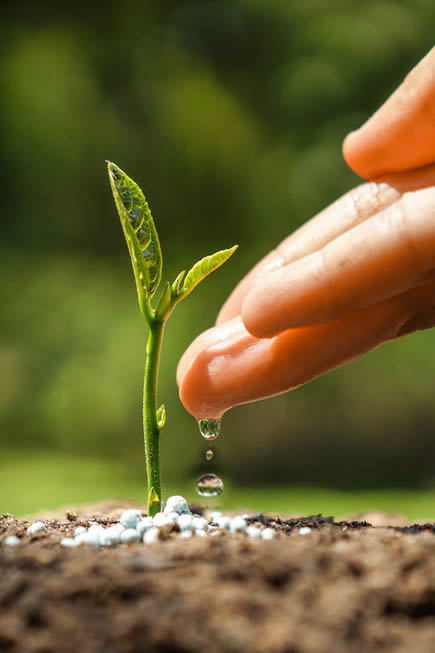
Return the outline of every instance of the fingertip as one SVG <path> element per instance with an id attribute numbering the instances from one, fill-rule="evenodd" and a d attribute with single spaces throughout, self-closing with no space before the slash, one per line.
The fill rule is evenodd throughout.
<path id="1" fill-rule="evenodd" d="M 182 356 L 178 364 L 176 372 L 176 381 L 178 386 L 180 387 L 181 383 L 189 364 L 189 358 L 190 358 L 188 354 L 189 350 L 186 350 Z"/>
<path id="2" fill-rule="evenodd" d="M 215 341 L 215 326 L 198 335 L 181 357 L 177 367 L 176 376 L 176 380 L 179 387 L 181 386 L 185 375 L 192 362 L 198 354 Z"/>
<path id="3" fill-rule="evenodd" d="M 345 137 L 342 148 L 342 151 L 344 159 L 347 164 L 351 169 L 356 174 L 362 177 L 365 175 L 361 174 L 360 164 L 361 166 L 360 149 L 360 128 L 351 132 Z"/>
<path id="4" fill-rule="evenodd" d="M 180 400 L 184 407 L 196 420 L 205 419 L 215 419 L 220 420 L 228 407 L 223 408 L 219 401 L 219 395 L 214 392 L 209 376 L 208 369 L 208 356 L 206 350 L 194 356 L 186 368 L 180 382 L 179 389 L 179 394 Z"/>
<path id="5" fill-rule="evenodd" d="M 218 419 L 233 405 L 231 395 L 226 392 L 228 381 L 221 368 L 218 374 L 215 369 L 217 360 L 224 360 L 235 345 L 244 339 L 244 329 L 239 317 L 217 327 L 213 327 L 200 335 L 188 348 L 180 360 L 177 370 L 177 379 L 180 399 L 185 409 L 197 419 L 207 418 Z"/>
<path id="6" fill-rule="evenodd" d="M 206 343 L 202 346 L 195 340 L 182 357 L 177 368 L 177 381 L 179 389 L 179 398 L 185 409 L 193 416 L 197 419 L 207 418 L 218 419 L 221 415 L 216 414 L 211 414 L 211 409 L 204 400 L 204 389 L 206 388 L 208 381 L 207 365 L 205 363 L 205 354 L 207 350 Z M 210 393 L 205 393 L 208 394 L 210 399 Z M 212 411 L 214 413 L 218 411 Z"/>

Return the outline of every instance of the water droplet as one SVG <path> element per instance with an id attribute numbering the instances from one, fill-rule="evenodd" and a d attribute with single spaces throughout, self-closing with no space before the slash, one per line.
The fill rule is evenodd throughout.
<path id="1" fill-rule="evenodd" d="M 211 448 L 207 450 L 205 454 L 206 460 L 209 461 L 213 459 L 214 453 L 213 448 L 212 450 Z"/>
<path id="2" fill-rule="evenodd" d="M 196 489 L 197 493 L 201 496 L 208 497 L 213 497 L 217 496 L 221 494 L 223 490 L 223 481 L 219 477 L 214 474 L 209 473 L 201 476 L 196 483 Z"/>
<path id="3" fill-rule="evenodd" d="M 213 440 L 217 438 L 219 434 L 220 430 L 220 424 L 221 424 L 220 420 L 214 419 L 201 419 L 198 423 L 200 432 L 203 437 L 208 440 Z"/>

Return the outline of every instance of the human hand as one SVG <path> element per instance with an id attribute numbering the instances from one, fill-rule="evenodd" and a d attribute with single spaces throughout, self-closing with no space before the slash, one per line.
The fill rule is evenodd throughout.
<path id="1" fill-rule="evenodd" d="M 344 155 L 350 166 L 359 174 L 375 181 L 358 187 L 341 198 L 286 239 L 248 274 L 236 288 L 220 312 L 216 326 L 199 336 L 182 357 L 177 374 L 181 399 L 186 409 L 198 418 L 218 418 L 232 406 L 285 392 L 353 359 L 388 341 L 410 332 L 435 325 L 435 99 L 435 53 L 434 49 L 418 65 L 394 94 L 362 128 L 348 136 L 344 145 Z"/>

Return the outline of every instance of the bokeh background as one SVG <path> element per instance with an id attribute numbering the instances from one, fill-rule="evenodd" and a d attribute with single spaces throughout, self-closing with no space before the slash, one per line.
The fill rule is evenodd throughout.
<path id="1" fill-rule="evenodd" d="M 433 388 L 435 333 L 431 331 L 406 337 L 284 396 L 234 409 L 225 416 L 213 463 L 204 463 L 204 444 L 193 419 L 179 403 L 175 377 L 176 362 L 193 338 L 211 325 L 228 292 L 258 259 L 319 210 L 360 181 L 342 161 L 341 144 L 346 133 L 359 125 L 378 107 L 412 67 L 432 46 L 435 5 L 432 1 L 283 0 L 123 0 L 103 3 L 5 3 L 2 10 L 0 50 L 0 165 L 2 181 L 0 360 L 0 510 L 21 514 L 58 505 L 118 497 L 144 500 L 144 469 L 141 424 L 141 397 L 146 333 L 138 309 L 129 259 L 108 185 L 104 159 L 114 160 L 142 186 L 151 206 L 162 243 L 166 280 L 210 252 L 239 243 L 239 253 L 176 310 L 166 328 L 159 397 L 167 405 L 168 421 L 161 437 L 165 488 L 194 497 L 192 480 L 201 470 L 218 471 L 227 483 L 220 505 L 252 507 L 265 510 L 346 512 L 368 509 L 397 510 L 414 517 L 433 517 L 435 506 L 435 408 Z"/>

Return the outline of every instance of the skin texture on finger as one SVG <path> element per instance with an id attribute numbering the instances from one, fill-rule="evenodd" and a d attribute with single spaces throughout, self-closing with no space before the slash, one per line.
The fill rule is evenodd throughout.
<path id="1" fill-rule="evenodd" d="M 277 248 L 264 257 L 242 280 L 236 287 L 221 309 L 215 324 L 220 324 L 240 314 L 244 299 L 253 286 L 261 279 L 264 274 L 280 268 L 315 251 L 351 228 L 370 217 L 377 212 L 393 204 L 400 196 L 400 192 L 391 183 L 365 183 L 351 190 L 306 223 L 280 243 Z M 406 187 L 406 181 L 401 185 Z"/>
<path id="2" fill-rule="evenodd" d="M 400 198 L 401 194 L 435 185 L 435 164 L 415 171 L 410 171 L 386 176 L 378 181 L 359 185 L 341 197 L 291 234 L 266 256 L 241 280 L 223 306 L 218 316 L 216 325 L 240 315 L 244 299 L 253 286 L 266 273 L 284 266 L 314 252 L 350 229 L 390 206 Z"/>
<path id="3" fill-rule="evenodd" d="M 362 310 L 354 312 L 330 322 L 299 329 L 288 330 L 271 339 L 258 339 L 248 333 L 240 319 L 235 318 L 202 334 L 190 347 L 181 360 L 177 374 L 181 400 L 185 408 L 198 419 L 205 418 L 220 418 L 232 406 L 254 401 L 285 392 L 303 384 L 320 375 L 360 356 L 380 345 L 395 338 L 420 328 L 426 328 L 435 324 L 435 282 L 430 282 L 405 294 Z"/>
<path id="4" fill-rule="evenodd" d="M 251 290 L 245 298 L 242 309 L 242 319 L 248 331 L 258 337 L 271 337 L 286 329 L 328 321 L 348 312 L 368 306 L 400 294 L 431 279 L 435 273 L 435 187 L 407 193 L 391 206 L 356 226 L 315 252 L 291 264 L 264 275 Z"/>
<path id="5" fill-rule="evenodd" d="M 343 155 L 348 165 L 360 176 L 367 179 L 375 179 L 388 173 L 418 168 L 431 164 L 435 161 L 435 48 L 433 48 L 407 76 L 399 87 L 370 119 L 360 128 L 346 137 L 343 147 Z"/>

